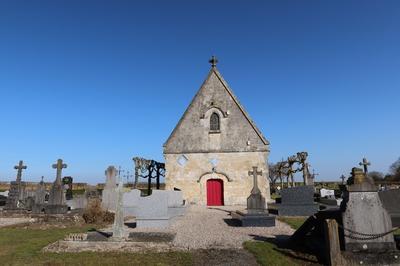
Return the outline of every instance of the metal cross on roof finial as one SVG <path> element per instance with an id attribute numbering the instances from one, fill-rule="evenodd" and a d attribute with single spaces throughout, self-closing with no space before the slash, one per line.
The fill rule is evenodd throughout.
<path id="1" fill-rule="evenodd" d="M 216 65 L 218 62 L 217 58 L 215 58 L 217 57 L 213 55 L 211 59 L 209 60 L 209 64 L 210 63 L 212 67 L 216 67 Z"/>

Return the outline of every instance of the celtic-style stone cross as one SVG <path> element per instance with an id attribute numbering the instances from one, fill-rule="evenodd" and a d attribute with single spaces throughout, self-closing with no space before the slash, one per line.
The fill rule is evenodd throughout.
<path id="1" fill-rule="evenodd" d="M 51 166 L 55 169 L 57 169 L 56 176 L 56 183 L 60 183 L 61 185 L 61 178 L 62 170 L 63 168 L 67 168 L 67 164 L 63 164 L 63 160 L 62 159 L 58 159 L 56 164 L 54 164 Z"/>
<path id="2" fill-rule="evenodd" d="M 372 165 L 371 164 L 366 158 L 363 158 L 362 162 L 359 163 L 360 166 L 363 166 L 364 170 L 364 173 L 367 174 L 368 172 L 368 166 Z"/>
<path id="3" fill-rule="evenodd" d="M 259 167 L 253 167 L 253 171 L 249 171 L 248 174 L 249 176 L 253 176 L 253 188 L 251 192 L 251 194 L 256 194 L 261 193 L 258 187 L 257 178 L 258 175 L 262 176 L 262 171 L 257 171 L 257 168 Z"/>
<path id="4" fill-rule="evenodd" d="M 15 168 L 14 169 L 18 170 L 17 173 L 16 183 L 17 182 L 21 182 L 22 174 L 22 170 L 27 169 L 27 168 L 28 167 L 23 165 L 23 161 L 21 160 L 20 160 L 18 165 L 13 167 Z"/>

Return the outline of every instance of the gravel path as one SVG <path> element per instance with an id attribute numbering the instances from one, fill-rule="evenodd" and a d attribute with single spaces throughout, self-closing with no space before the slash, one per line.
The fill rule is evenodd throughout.
<path id="1" fill-rule="evenodd" d="M 241 249 L 243 241 L 270 238 L 274 238 L 279 235 L 290 235 L 295 231 L 287 225 L 277 220 L 275 227 L 243 227 L 231 226 L 233 221 L 228 211 L 244 209 L 244 207 L 241 208 L 235 207 L 208 208 L 203 206 L 189 206 L 185 215 L 171 222 L 171 226 L 164 230 L 144 229 L 128 229 L 128 231 L 136 232 L 145 231 L 159 231 L 176 233 L 172 246 L 178 249 L 208 249 L 212 248 L 219 249 Z"/>
<path id="2" fill-rule="evenodd" d="M 31 218 L 0 218 L 0 227 L 2 227 L 12 225 L 24 223 L 31 222 Z"/>

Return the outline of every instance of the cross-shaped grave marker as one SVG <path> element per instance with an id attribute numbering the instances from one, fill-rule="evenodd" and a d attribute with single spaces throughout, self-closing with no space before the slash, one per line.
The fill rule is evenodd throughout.
<path id="1" fill-rule="evenodd" d="M 57 183 L 61 184 L 61 180 L 62 170 L 63 168 L 67 168 L 67 164 L 64 164 L 62 159 L 58 159 L 56 164 L 54 164 L 51 166 L 55 169 L 57 169 L 56 174 L 56 183 Z"/>
<path id="2" fill-rule="evenodd" d="M 20 182 L 22 177 L 22 170 L 28 169 L 26 168 L 28 167 L 23 165 L 23 161 L 21 160 L 20 160 L 18 165 L 14 166 L 15 167 L 13 168 L 17 170 L 17 175 L 16 182 Z"/>
<path id="3" fill-rule="evenodd" d="M 262 176 L 262 171 L 257 171 L 258 167 L 254 167 L 253 165 L 253 171 L 249 171 L 248 174 L 249 176 L 253 176 L 253 190 L 252 188 L 251 194 L 256 194 L 261 193 L 258 187 L 257 178 L 258 175 Z"/>

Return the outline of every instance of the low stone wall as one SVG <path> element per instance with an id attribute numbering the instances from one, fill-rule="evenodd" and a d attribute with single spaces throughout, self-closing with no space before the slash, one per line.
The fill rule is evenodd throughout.
<path id="1" fill-rule="evenodd" d="M 43 252 L 56 252 L 54 253 L 70 252 L 74 253 L 79 252 L 143 252 L 147 251 L 158 252 L 167 252 L 172 250 L 172 246 L 167 243 L 154 243 L 123 241 L 69 241 L 61 240 L 47 246 L 42 249 Z"/>

